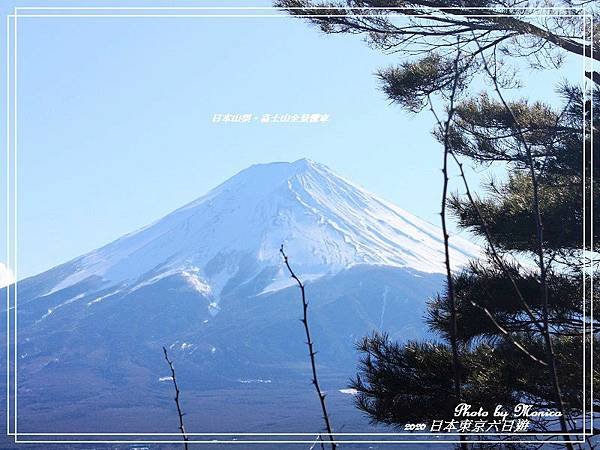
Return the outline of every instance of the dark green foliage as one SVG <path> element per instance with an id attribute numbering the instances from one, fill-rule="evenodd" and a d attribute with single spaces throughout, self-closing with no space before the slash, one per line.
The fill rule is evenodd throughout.
<path id="1" fill-rule="evenodd" d="M 513 172 L 507 182 L 499 185 L 493 182 L 488 187 L 489 196 L 484 200 L 476 200 L 477 207 L 494 239 L 494 243 L 505 250 L 529 251 L 534 248 L 537 241 L 534 218 L 531 213 L 531 205 L 533 201 L 530 178 L 523 172 Z M 540 192 L 540 206 L 544 230 L 544 245 L 548 250 L 577 249 L 582 247 L 583 213 L 582 179 L 563 179 L 554 184 L 544 184 Z M 460 226 L 479 234 L 483 232 L 483 225 L 479 219 L 477 211 L 469 202 L 454 196 L 449 204 L 458 217 Z"/>
<path id="2" fill-rule="evenodd" d="M 358 348 L 362 355 L 358 375 L 352 380 L 351 387 L 357 390 L 356 405 L 374 421 L 402 428 L 405 423 L 420 422 L 452 417 L 456 406 L 450 374 L 452 370 L 452 355 L 449 347 L 443 343 L 421 342 L 410 342 L 403 345 L 390 341 L 386 335 L 377 333 L 366 337 L 359 343 Z M 526 402 L 538 408 L 555 408 L 552 389 L 545 366 L 533 363 L 526 355 L 504 340 L 499 340 L 494 343 L 484 342 L 465 349 L 461 358 L 464 401 L 492 412 L 499 403 L 510 408 L 520 402 Z M 565 403 L 568 411 L 575 414 L 582 409 L 582 344 L 580 336 L 563 336 L 555 340 L 555 347 Z M 518 334 L 519 339 L 534 353 L 544 354 L 544 345 L 541 339 L 525 334 Z M 600 380 L 595 376 L 595 388 L 600 387 Z M 595 354 L 595 364 L 600 362 Z"/>
<path id="3" fill-rule="evenodd" d="M 564 86 L 559 90 L 567 102 L 563 111 L 555 112 L 541 104 L 528 105 L 524 101 L 511 104 L 518 122 L 518 127 L 499 102 L 492 102 L 485 96 L 464 103 L 457 108 L 454 131 L 457 138 L 453 139 L 454 151 L 481 163 L 492 161 L 507 161 L 513 168 L 507 181 L 503 183 L 490 182 L 487 187 L 488 195 L 484 200 L 477 201 L 477 207 L 494 238 L 495 244 L 506 250 L 531 251 L 537 241 L 531 206 L 533 201 L 530 177 L 524 169 L 526 157 L 517 129 L 524 130 L 523 134 L 534 155 L 540 183 L 540 206 L 544 231 L 544 248 L 558 253 L 582 248 L 584 221 L 591 222 L 591 216 L 585 218 L 583 213 L 584 195 L 583 186 L 585 181 L 587 201 L 590 202 L 592 160 L 594 173 L 600 173 L 600 134 L 596 126 L 593 149 L 588 135 L 585 144 L 586 160 L 584 180 L 583 172 L 584 126 L 589 129 L 589 116 L 583 119 L 584 95 L 578 88 Z M 451 206 L 457 215 L 461 226 L 479 234 L 483 233 L 483 226 L 474 207 L 466 200 L 455 196 L 451 202 Z M 593 188 L 595 202 L 600 201 L 600 184 L 595 176 Z M 600 235 L 596 227 L 594 239 L 597 251 Z M 600 90 L 594 89 L 594 102 L 600 101 Z M 594 120 L 597 124 L 600 119 L 600 114 L 596 108 Z M 591 235 L 587 234 L 586 241 L 590 240 Z M 591 233 L 591 226 L 585 230 Z"/>
<path id="4" fill-rule="evenodd" d="M 429 94 L 451 91 L 454 81 L 454 66 L 455 62 L 451 59 L 443 58 L 436 54 L 431 54 L 415 62 L 404 63 L 397 67 L 392 67 L 379 71 L 377 75 L 381 82 L 383 90 L 390 99 L 412 112 L 418 112 L 426 106 Z M 461 84 L 465 82 L 466 76 L 466 69 L 459 68 L 461 74 L 457 91 L 461 90 Z"/>
<path id="5" fill-rule="evenodd" d="M 459 318 L 459 339 L 466 345 L 483 338 L 494 340 L 498 338 L 498 330 L 480 307 L 486 308 L 507 331 L 514 333 L 529 333 L 534 330 L 529 317 L 524 311 L 522 302 L 515 292 L 513 285 L 504 271 L 489 264 L 474 262 L 471 266 L 454 277 L 457 307 Z M 554 323 L 561 326 L 563 332 L 580 333 L 582 328 L 581 316 L 582 290 L 582 277 L 566 273 L 551 273 L 548 279 L 549 288 L 549 302 Z M 450 332 L 449 307 L 446 296 L 440 296 L 430 301 L 426 319 L 429 326 L 447 340 Z M 509 267 L 525 300 L 535 310 L 541 310 L 538 276 L 535 272 L 522 270 L 519 272 L 515 266 Z M 543 353 L 535 355 L 543 359 Z"/>
<path id="6" fill-rule="evenodd" d="M 501 102 L 490 99 L 488 94 L 484 93 L 475 98 L 465 101 L 456 108 L 457 119 L 455 123 L 453 151 L 472 158 L 477 161 L 506 161 L 518 163 L 524 167 L 528 162 L 522 145 L 520 132 L 524 135 L 532 150 L 534 156 L 543 156 L 562 134 L 556 126 L 560 116 L 547 106 L 538 102 L 531 104 L 524 100 L 508 102 L 512 113 L 508 112 Z"/>
<path id="7" fill-rule="evenodd" d="M 360 365 L 360 372 L 350 385 L 358 391 L 356 402 L 358 407 L 367 413 L 373 422 L 382 422 L 390 425 L 401 426 L 406 422 L 439 419 L 445 417 L 452 417 L 456 403 L 453 391 L 452 370 L 452 354 L 449 346 L 441 343 L 428 343 L 410 342 L 404 346 L 390 341 L 386 334 L 374 334 L 364 338 L 357 347 L 363 356 Z M 481 345 L 464 357 L 461 362 L 462 369 L 461 378 L 465 386 L 463 394 L 475 404 L 493 409 L 497 403 L 511 404 L 516 400 L 507 377 L 508 373 L 503 373 L 495 362 L 496 357 L 494 348 L 487 345 Z"/>

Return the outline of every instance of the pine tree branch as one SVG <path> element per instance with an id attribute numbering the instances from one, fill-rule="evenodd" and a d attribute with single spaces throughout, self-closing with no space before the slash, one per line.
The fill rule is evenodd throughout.
<path id="1" fill-rule="evenodd" d="M 543 334 L 550 370 L 555 397 L 561 416 L 560 424 L 563 433 L 568 433 L 565 411 L 565 407 L 558 377 L 558 373 L 552 339 L 549 329 L 549 300 L 546 265 L 544 258 L 543 229 L 539 198 L 539 190 L 538 181 L 531 149 L 513 110 L 505 99 L 500 88 L 497 77 L 491 70 L 485 57 L 482 53 L 480 56 L 482 60 L 484 68 L 491 80 L 495 90 L 502 104 L 511 117 L 514 125 L 525 150 L 528 163 L 533 193 L 533 214 L 536 226 L 537 246 L 537 253 L 540 272 L 540 294 L 542 302 L 542 322 L 544 330 Z M 566 447 L 570 450 L 574 449 L 567 434 L 566 439 Z"/>
<path id="2" fill-rule="evenodd" d="M 464 172 L 463 166 L 454 153 L 452 153 L 455 162 L 459 168 L 461 178 L 468 198 L 470 203 L 474 208 L 481 224 L 483 228 L 487 243 L 494 260 L 509 279 L 523 306 L 532 323 L 542 332 L 544 331 L 542 325 L 540 325 L 539 320 L 535 315 L 531 307 L 526 300 L 510 270 L 507 267 L 503 259 L 499 254 L 494 243 L 488 226 L 472 194 Z"/>
<path id="3" fill-rule="evenodd" d="M 179 420 L 179 429 L 183 437 L 184 443 L 184 449 L 188 450 L 188 442 L 189 440 L 185 430 L 183 418 L 184 414 L 182 411 L 180 404 L 180 391 L 176 380 L 176 376 L 173 364 L 168 355 L 166 348 L 163 346 L 164 357 L 168 364 L 170 368 L 172 376 L 172 379 L 175 391 L 175 396 L 174 400 L 176 404 Z"/>
<path id="4" fill-rule="evenodd" d="M 498 254 L 492 241 L 490 233 L 479 209 L 472 196 L 471 191 L 464 172 L 462 164 L 457 158 L 455 154 L 450 150 L 448 153 L 459 167 L 462 180 L 465 187 L 468 199 L 477 212 L 478 216 L 484 227 L 486 239 L 494 258 L 511 281 L 532 321 L 536 326 L 540 326 L 531 309 L 517 285 L 514 278 Z M 507 337 L 514 346 L 532 360 L 547 367 L 547 363 L 541 360 L 532 354 L 520 343 L 503 327 L 499 323 L 488 309 L 474 301 L 470 300 L 471 304 L 485 313 L 497 330 Z M 431 99 L 429 98 L 430 109 L 436 121 L 439 128 L 443 130 L 444 127 L 438 115 L 433 106 Z"/>
<path id="5" fill-rule="evenodd" d="M 308 322 L 308 304 L 305 293 L 305 286 L 292 269 L 289 263 L 288 258 L 284 250 L 283 243 L 279 249 L 291 278 L 294 279 L 300 289 L 303 311 L 303 317 L 301 321 L 304 327 L 306 338 L 307 339 L 306 343 L 308 347 L 312 373 L 312 383 L 314 386 L 319 399 L 328 436 L 330 441 L 331 449 L 334 450 L 338 447 L 335 442 L 329 416 L 327 411 L 325 399 L 326 395 L 322 391 L 318 379 L 316 365 L 315 353 Z"/>

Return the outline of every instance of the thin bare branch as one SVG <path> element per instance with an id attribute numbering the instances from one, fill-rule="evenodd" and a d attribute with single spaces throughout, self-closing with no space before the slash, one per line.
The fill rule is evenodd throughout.
<path id="1" fill-rule="evenodd" d="M 180 391 L 176 380 L 176 376 L 173 364 L 168 355 L 166 348 L 163 345 L 163 350 L 165 359 L 170 367 L 172 380 L 174 387 L 175 391 L 175 395 L 174 400 L 176 404 L 179 420 L 179 429 L 183 437 L 184 445 L 184 449 L 188 450 L 188 443 L 189 439 L 186 433 L 184 425 L 183 416 L 185 415 L 182 411 L 180 403 Z"/>
<path id="2" fill-rule="evenodd" d="M 461 368 L 458 345 L 458 324 L 453 279 L 451 270 L 449 236 L 447 229 L 446 211 L 449 179 L 448 174 L 448 158 L 450 151 L 449 134 L 450 136 L 450 127 L 455 110 L 454 105 L 461 74 L 458 67 L 458 63 L 461 57 L 460 44 L 457 40 L 456 49 L 456 57 L 454 61 L 454 77 L 449 100 L 449 109 L 447 119 L 444 125 L 443 136 L 444 144 L 443 166 L 442 170 L 443 176 L 443 184 L 441 204 L 441 219 L 444 245 L 447 287 L 447 295 L 450 302 L 451 314 L 451 332 L 450 339 L 452 354 L 454 386 L 454 392 L 457 402 L 462 402 L 461 381 Z M 460 436 L 462 450 L 467 450 L 467 445 L 464 441 L 464 436 Z"/>
<path id="3" fill-rule="evenodd" d="M 312 383 L 314 386 L 319 399 L 326 428 L 332 450 L 337 449 L 325 401 L 326 395 L 322 391 L 318 379 L 314 347 L 308 322 L 308 303 L 306 299 L 305 287 L 299 278 L 292 269 L 289 263 L 288 258 L 284 250 L 284 246 L 281 244 L 280 252 L 283 258 L 288 271 L 292 279 L 294 279 L 300 289 L 303 311 L 303 317 L 301 321 L 304 327 L 307 341 L 312 372 Z"/>

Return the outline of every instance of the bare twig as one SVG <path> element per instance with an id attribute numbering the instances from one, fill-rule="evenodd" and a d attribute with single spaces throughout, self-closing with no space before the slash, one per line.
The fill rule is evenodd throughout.
<path id="1" fill-rule="evenodd" d="M 170 368 L 172 376 L 172 379 L 175 391 L 175 395 L 174 400 L 176 404 L 179 420 L 179 429 L 183 437 L 184 445 L 184 449 L 188 450 L 188 443 L 189 439 L 185 431 L 183 416 L 185 415 L 182 411 L 179 398 L 180 396 L 180 391 L 176 380 L 176 376 L 173 364 L 168 355 L 166 348 L 163 346 L 164 357 L 168 364 Z"/>
<path id="2" fill-rule="evenodd" d="M 301 292 L 301 297 L 303 309 L 303 317 L 301 321 L 304 327 L 310 359 L 312 372 L 312 383 L 314 386 L 318 395 L 322 411 L 327 433 L 329 438 L 332 450 L 336 450 L 337 446 L 335 442 L 329 416 L 327 411 L 325 399 L 326 395 L 321 390 L 318 380 L 315 357 L 316 353 L 314 350 L 313 344 L 308 323 L 308 304 L 305 293 L 305 287 L 304 285 L 294 272 L 289 264 L 288 257 L 284 251 L 284 246 L 282 245 L 280 249 L 280 252 L 283 257 L 286 266 L 290 275 L 296 282 Z"/>

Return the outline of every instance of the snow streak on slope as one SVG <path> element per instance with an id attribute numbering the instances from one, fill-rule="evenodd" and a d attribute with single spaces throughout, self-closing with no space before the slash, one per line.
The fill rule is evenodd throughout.
<path id="1" fill-rule="evenodd" d="M 392 204 L 381 199 L 335 174 L 325 166 L 304 159 L 291 163 L 276 163 L 256 165 L 244 170 L 198 199 L 148 226 L 68 263 L 68 268 L 48 294 L 73 285 L 91 276 L 99 276 L 107 285 L 126 283 L 134 290 L 136 283 L 150 283 L 166 274 L 179 273 L 198 292 L 217 298 L 228 281 L 243 271 L 245 279 L 250 279 L 267 267 L 280 267 L 279 246 L 284 243 L 300 274 L 322 275 L 334 273 L 357 264 L 382 265 L 411 268 L 423 272 L 444 273 L 444 253 L 441 230 Z M 461 238 L 455 237 L 451 239 L 453 254 L 453 264 L 457 267 L 478 254 L 478 247 Z M 287 276 L 281 271 L 273 278 L 273 283 Z"/>

